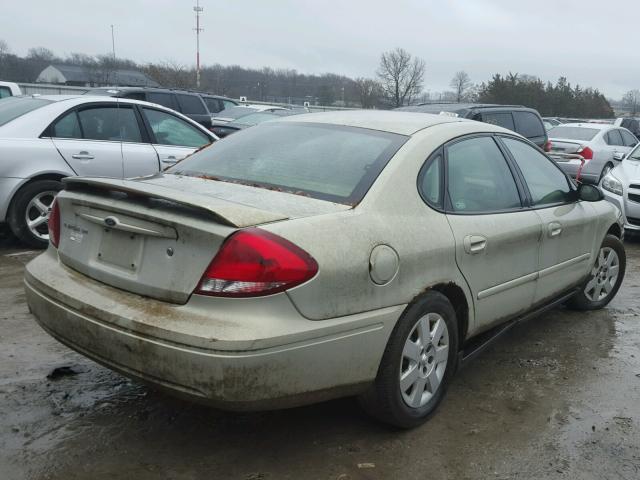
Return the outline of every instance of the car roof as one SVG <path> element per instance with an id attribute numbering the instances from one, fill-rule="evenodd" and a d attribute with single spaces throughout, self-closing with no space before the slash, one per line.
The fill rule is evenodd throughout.
<path id="1" fill-rule="evenodd" d="M 553 128 L 569 127 L 582 128 L 587 128 L 601 130 L 615 128 L 620 128 L 610 124 L 595 123 L 583 122 L 578 123 L 567 123 L 559 125 Z"/>
<path id="2" fill-rule="evenodd" d="M 338 111 L 304 114 L 288 116 L 273 122 L 300 122 L 319 123 L 355 127 L 371 129 L 404 135 L 411 135 L 425 128 L 441 124 L 457 122 L 471 122 L 467 120 L 445 115 L 438 115 L 423 113 L 399 111 L 361 110 L 350 110 L 348 111 Z"/>

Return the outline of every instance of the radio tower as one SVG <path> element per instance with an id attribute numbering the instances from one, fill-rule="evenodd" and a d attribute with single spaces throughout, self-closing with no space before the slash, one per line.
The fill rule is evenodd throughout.
<path id="1" fill-rule="evenodd" d="M 197 44 L 196 59 L 196 83 L 198 90 L 200 87 L 200 42 L 199 40 L 200 34 L 204 29 L 200 27 L 200 15 L 204 9 L 199 6 L 199 0 L 196 0 L 196 6 L 192 7 L 196 15 L 196 26 L 195 28 Z"/>

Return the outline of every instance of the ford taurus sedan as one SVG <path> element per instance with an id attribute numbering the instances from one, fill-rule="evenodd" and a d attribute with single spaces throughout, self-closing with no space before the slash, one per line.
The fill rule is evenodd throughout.
<path id="1" fill-rule="evenodd" d="M 25 243 L 37 247 L 46 247 L 48 243 L 47 222 L 53 198 L 62 187 L 61 179 L 68 176 L 83 175 L 118 177 L 132 177 L 151 174 L 175 163 L 198 148 L 210 143 L 217 138 L 198 124 L 178 113 L 158 105 L 132 100 L 89 95 L 75 96 L 52 95 L 8 98 L 0 102 L 0 223 L 8 223 L 13 233 Z"/>
<path id="2" fill-rule="evenodd" d="M 285 117 L 238 132 L 160 174 L 132 180 L 69 177 L 55 203 L 50 217 L 51 246 L 27 266 L 25 280 L 28 305 L 42 327 L 62 343 L 123 374 L 226 409 L 241 410 L 289 407 L 342 396 L 357 395 L 370 413 L 391 424 L 408 428 L 422 423 L 438 406 L 457 367 L 478 352 L 483 342 L 523 319 L 561 302 L 580 310 L 603 308 L 615 295 L 626 271 L 619 214 L 594 185 L 575 186 L 553 161 L 517 134 L 493 125 L 437 115 L 402 112 L 349 111 Z"/>

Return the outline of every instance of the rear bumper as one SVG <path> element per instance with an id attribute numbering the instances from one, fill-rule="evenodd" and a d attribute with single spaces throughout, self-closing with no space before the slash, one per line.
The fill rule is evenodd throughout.
<path id="1" fill-rule="evenodd" d="M 581 162 L 577 160 L 570 160 L 568 161 L 556 161 L 557 165 L 568 175 L 572 178 L 576 179 L 581 163 Z M 585 162 L 584 166 L 581 172 L 581 179 L 589 183 L 597 183 L 599 179 L 600 172 L 592 171 L 593 170 L 591 162 Z"/>
<path id="2" fill-rule="evenodd" d="M 251 410 L 289 407 L 361 392 L 375 377 L 389 335 L 404 306 L 322 321 L 310 321 L 299 315 L 285 294 L 248 301 L 245 309 L 241 300 L 228 299 L 224 302 L 195 296 L 185 305 L 173 305 L 142 297 L 109 287 L 67 268 L 58 261 L 57 252 L 51 249 L 28 264 L 25 274 L 25 286 L 28 304 L 40 325 L 56 339 L 92 359 L 126 375 L 188 397 L 230 410 Z"/>

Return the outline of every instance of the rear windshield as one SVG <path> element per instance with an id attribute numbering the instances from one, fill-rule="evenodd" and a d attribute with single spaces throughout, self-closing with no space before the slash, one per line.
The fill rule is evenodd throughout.
<path id="1" fill-rule="evenodd" d="M 215 117 L 224 118 L 232 118 L 234 119 L 242 117 L 242 116 L 257 112 L 257 110 L 253 108 L 249 107 L 238 106 L 236 107 L 226 108 L 218 113 Z"/>
<path id="2" fill-rule="evenodd" d="M 600 130 L 596 129 L 581 127 L 562 126 L 558 126 L 550 130 L 548 133 L 549 138 L 568 139 L 576 140 L 589 141 L 593 139 Z"/>
<path id="3" fill-rule="evenodd" d="M 383 168 L 408 137 L 400 135 L 359 128 L 311 123 L 266 122 L 260 125 L 239 132 L 193 155 L 171 168 L 166 172 L 239 183 L 293 193 L 349 205 L 354 205 L 360 202 Z"/>
<path id="4" fill-rule="evenodd" d="M 259 113 L 255 113 L 243 116 L 238 119 L 233 123 L 237 124 L 246 125 L 256 125 L 265 121 L 277 119 L 280 117 L 271 113 L 265 112 L 261 112 Z"/>
<path id="5" fill-rule="evenodd" d="M 1 100 L 0 103 L 0 126 L 5 124 L 27 113 L 42 107 L 51 103 L 54 103 L 52 101 L 38 98 L 26 97 L 9 97 Z"/>

